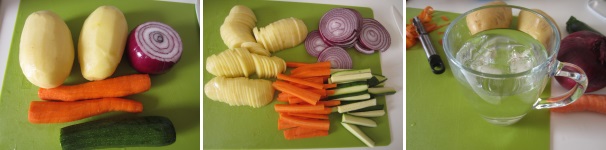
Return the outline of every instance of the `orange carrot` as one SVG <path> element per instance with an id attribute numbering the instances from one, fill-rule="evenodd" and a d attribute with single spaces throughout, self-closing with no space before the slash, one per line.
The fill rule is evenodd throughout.
<path id="1" fill-rule="evenodd" d="M 37 124 L 46 123 L 57 123 L 70 122 L 113 111 L 118 111 L 134 113 L 142 112 L 143 106 L 141 102 L 120 98 L 104 98 L 100 99 L 86 100 L 81 101 L 63 102 L 39 101 L 32 101 L 30 104 L 28 119 L 31 123 Z"/>
<path id="2" fill-rule="evenodd" d="M 328 135 L 328 130 L 319 130 L 308 128 L 300 127 L 296 127 L 294 128 L 288 129 L 283 131 L 284 137 L 288 140 L 298 139 L 305 138 L 319 137 Z"/>
<path id="3" fill-rule="evenodd" d="M 281 115 L 280 117 L 285 121 L 292 124 L 302 127 L 320 130 L 329 130 L 330 123 L 328 120 L 308 119 L 297 117 L 289 115 Z"/>
<path id="4" fill-rule="evenodd" d="M 314 111 L 306 112 L 304 113 L 311 114 L 330 114 L 332 113 L 332 109 L 327 107 L 326 106 L 323 110 L 319 111 Z"/>
<path id="5" fill-rule="evenodd" d="M 324 85 L 324 89 L 336 88 L 337 86 L 337 84 L 324 84 L 323 87 Z"/>
<path id="6" fill-rule="evenodd" d="M 322 104 L 327 107 L 337 106 L 341 104 L 340 100 L 328 100 L 324 101 L 319 101 L 318 104 Z"/>
<path id="7" fill-rule="evenodd" d="M 281 92 L 283 93 L 279 93 L 277 99 L 279 101 L 286 102 L 290 101 L 287 99 L 291 96 L 289 94 L 285 93 Z"/>
<path id="8" fill-rule="evenodd" d="M 321 97 L 325 97 L 327 96 L 326 91 L 327 90 L 319 89 L 306 88 L 306 90 L 308 90 L 314 93 L 322 95 L 321 96 Z"/>
<path id="9" fill-rule="evenodd" d="M 307 118 L 312 119 L 329 119 L 328 114 L 315 114 L 299 113 L 288 113 L 288 115 L 299 117 Z"/>
<path id="10" fill-rule="evenodd" d="M 288 97 L 288 103 L 291 104 L 298 104 L 303 103 L 305 102 L 301 99 L 297 97 L 291 96 L 292 97 Z"/>
<path id="11" fill-rule="evenodd" d="M 287 67 L 294 68 L 295 68 L 303 66 L 309 65 L 308 63 L 294 62 L 286 62 Z"/>
<path id="12" fill-rule="evenodd" d="M 302 99 L 306 102 L 310 104 L 314 105 L 320 100 L 321 96 L 321 95 L 304 89 L 297 87 L 282 81 L 275 81 L 272 85 L 275 89 L 294 96 L 298 97 Z"/>
<path id="13" fill-rule="evenodd" d="M 304 70 L 299 72 L 293 73 L 291 73 L 291 76 L 294 77 L 302 78 L 313 77 L 327 76 L 330 75 L 330 69 L 325 69 L 315 68 L 317 69 Z"/>
<path id="14" fill-rule="evenodd" d="M 325 87 L 321 84 L 315 83 L 301 79 L 282 74 L 281 73 L 277 75 L 277 79 L 283 80 L 296 83 L 299 84 L 305 85 L 309 87 L 311 87 L 317 89 L 322 89 Z"/>
<path id="15" fill-rule="evenodd" d="M 280 130 L 292 128 L 297 127 L 297 126 L 291 123 L 285 121 L 279 117 L 278 120 L 278 130 Z"/>
<path id="16" fill-rule="evenodd" d="M 445 16 L 441 16 L 441 19 L 444 21 L 449 21 L 449 19 Z"/>
<path id="17" fill-rule="evenodd" d="M 325 109 L 324 105 L 296 105 L 280 104 L 276 104 L 275 103 L 274 108 L 276 112 L 296 113 L 308 113 L 316 111 L 322 111 Z"/>
<path id="18" fill-rule="evenodd" d="M 301 67 L 305 67 L 302 69 L 315 68 L 330 68 L 331 66 L 331 65 L 330 61 L 326 61 L 322 62 L 319 62 L 311 64 L 303 65 L 305 66 L 299 66 Z M 298 67 L 297 69 L 299 69 Z"/>
<path id="19" fill-rule="evenodd" d="M 606 114 L 606 95 L 584 94 L 586 95 L 583 95 L 574 102 L 564 107 L 552 108 L 551 109 L 552 112 L 563 112 L 561 113 L 575 112 L 588 111 Z"/>
<path id="20" fill-rule="evenodd" d="M 327 96 L 329 96 L 334 95 L 335 91 L 336 90 L 326 90 Z"/>
<path id="21" fill-rule="evenodd" d="M 309 77 L 307 78 L 300 78 L 302 79 L 310 82 L 322 84 L 324 83 L 324 79 L 323 78 L 325 77 Z"/>
<path id="22" fill-rule="evenodd" d="M 93 99 L 113 97 L 121 97 L 143 92 L 149 90 L 151 86 L 150 78 L 148 74 L 133 74 L 119 77 L 96 81 L 94 81 L 76 85 L 64 85 L 54 88 L 48 89 L 40 88 L 38 92 L 39 97 L 44 100 L 51 100 L 72 101 L 88 99 Z"/>

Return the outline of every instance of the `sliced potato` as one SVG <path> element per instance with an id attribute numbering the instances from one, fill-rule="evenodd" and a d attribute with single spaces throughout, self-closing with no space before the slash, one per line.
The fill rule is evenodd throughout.
<path id="1" fill-rule="evenodd" d="M 503 7 L 496 7 L 492 8 L 489 8 L 476 11 L 467 15 L 466 19 L 468 27 L 472 35 L 482 31 L 493 29 L 502 28 L 507 28 L 510 26 L 512 19 L 512 12 L 511 8 Z M 485 4 L 485 6 L 492 5 L 508 5 L 504 2 L 500 1 L 494 1 L 489 3 Z"/>
<path id="2" fill-rule="evenodd" d="M 32 13 L 28 16 L 24 24 L 19 45 L 19 60 L 20 66 L 25 77 L 33 84 L 42 88 L 53 88 L 61 85 L 70 74 L 73 64 L 75 52 L 71 33 L 65 22 L 56 14 L 50 11 L 40 11 Z"/>
<path id="3" fill-rule="evenodd" d="M 267 50 L 261 45 L 255 42 L 243 42 L 240 47 L 242 48 L 246 48 L 249 52 L 265 56 L 269 56 L 271 55 L 269 51 Z"/>
<path id="4" fill-rule="evenodd" d="M 242 77 L 232 78 L 219 77 L 215 77 L 205 84 L 204 93 L 212 100 L 226 103 L 232 106 L 241 106 L 243 105 L 252 107 L 257 108 L 264 106 L 268 104 L 273 100 L 274 94 L 274 90 L 271 84 L 272 82 L 268 80 L 258 79 L 250 79 Z"/>
<path id="5" fill-rule="evenodd" d="M 223 23 L 220 28 L 221 37 L 226 45 L 231 49 L 240 47 L 242 43 L 247 42 L 256 42 L 255 38 L 252 34 L 251 29 L 256 26 L 256 22 L 257 20 L 255 15 L 251 9 L 245 6 L 241 5 L 235 5 L 230 11 L 229 15 L 225 18 Z"/>
<path id="6" fill-rule="evenodd" d="M 292 17 L 279 20 L 268 25 L 257 29 L 256 26 L 253 30 L 254 37 L 256 38 L 257 42 L 262 44 L 265 48 L 271 52 L 276 52 L 285 49 L 297 46 L 303 42 L 307 34 L 307 28 L 305 24 L 302 20 Z"/>

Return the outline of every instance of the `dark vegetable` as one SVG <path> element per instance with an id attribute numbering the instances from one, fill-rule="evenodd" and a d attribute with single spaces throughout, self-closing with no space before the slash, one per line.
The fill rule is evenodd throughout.
<path id="1" fill-rule="evenodd" d="M 601 89 L 606 86 L 606 37 L 595 32 L 587 31 L 578 31 L 569 35 L 562 40 L 557 58 L 559 61 L 571 63 L 576 65 L 583 69 L 587 76 L 589 82 L 587 87 L 586 92 L 592 92 Z M 564 88 L 570 89 L 577 83 L 571 79 L 560 77 L 556 77 L 556 79 Z"/>
<path id="2" fill-rule="evenodd" d="M 344 46 L 351 45 L 357 38 L 360 32 L 359 30 L 362 24 L 362 18 L 360 14 L 356 11 L 351 9 L 343 8 L 334 8 L 329 11 L 323 15 L 320 21 L 319 26 L 319 31 L 322 36 L 329 45 Z"/>
<path id="3" fill-rule="evenodd" d="M 305 46 L 307 53 L 315 57 L 318 57 L 322 51 L 328 47 L 330 46 L 324 42 L 318 30 L 314 30 L 309 33 L 308 34 L 305 40 Z"/>
<path id="4" fill-rule="evenodd" d="M 128 57 L 133 68 L 141 73 L 154 74 L 161 74 L 170 70 L 180 59 L 182 52 L 182 43 L 178 33 L 168 25 L 158 22 L 146 22 L 136 27 L 130 34 L 128 41 Z"/>
<path id="5" fill-rule="evenodd" d="M 595 32 L 601 34 L 601 33 L 594 29 L 589 26 L 583 22 L 576 19 L 575 17 L 571 16 L 567 22 L 566 23 L 566 31 L 569 33 L 573 33 L 579 31 L 590 31 Z"/>
<path id="6" fill-rule="evenodd" d="M 365 18 L 363 19 L 363 23 L 360 33 L 361 31 L 359 38 L 359 46 L 364 48 L 367 49 L 384 51 L 388 49 L 391 43 L 391 39 L 389 34 L 385 27 L 375 20 L 370 18 Z"/>
<path id="7" fill-rule="evenodd" d="M 319 55 L 318 60 L 318 62 L 330 61 L 331 63 L 331 68 L 336 69 L 352 69 L 352 60 L 348 53 L 342 48 L 340 47 L 335 46 L 327 48 Z"/>
<path id="8" fill-rule="evenodd" d="M 172 122 L 167 118 L 159 116 L 148 116 L 144 117 L 119 119 L 109 119 L 99 120 L 73 125 L 65 127 L 61 129 L 60 138 L 61 145 L 64 150 L 75 149 L 96 149 L 101 148 L 124 147 L 147 146 L 163 146 L 173 144 L 176 140 L 176 133 Z"/>

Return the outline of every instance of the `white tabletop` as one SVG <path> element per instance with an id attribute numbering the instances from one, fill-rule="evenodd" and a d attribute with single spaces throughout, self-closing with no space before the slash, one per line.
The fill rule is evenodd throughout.
<path id="1" fill-rule="evenodd" d="M 601 150 L 606 149 L 606 115 L 589 112 L 583 112 L 579 113 L 569 113 L 565 114 L 559 113 L 551 113 L 551 150 L 571 150 L 575 149 L 584 150 Z M 602 33 L 606 33 L 606 28 L 602 28 L 606 23 L 606 19 L 599 16 L 590 10 L 587 6 L 588 0 L 548 0 L 535 0 L 531 1 L 513 0 L 507 0 L 507 4 L 520 6 L 528 8 L 537 8 L 542 10 L 551 16 L 555 21 L 562 32 L 564 37 L 569 34 L 565 33 L 566 22 L 570 16 L 573 16 L 589 25 Z M 432 6 L 435 10 L 462 13 L 474 8 L 479 7 L 490 0 L 445 1 L 429 0 L 408 0 L 405 6 L 415 8 L 423 8 L 427 6 Z M 566 91 L 554 80 L 552 80 L 552 95 L 560 95 Z M 593 93 L 597 94 L 606 94 L 606 88 Z"/>
<path id="2" fill-rule="evenodd" d="M 381 61 L 383 73 L 390 81 L 385 85 L 396 89 L 397 93 L 393 95 L 387 96 L 388 113 L 390 122 L 391 134 L 391 141 L 390 145 L 377 147 L 374 149 L 384 149 L 388 150 L 399 149 L 403 149 L 403 111 L 404 113 L 403 96 L 404 91 L 403 82 L 403 38 L 399 32 L 390 7 L 395 6 L 403 17 L 403 1 L 399 0 L 393 0 L 377 2 L 372 0 L 333 0 L 329 1 L 325 0 L 284 0 L 287 1 L 297 1 L 309 3 L 336 4 L 336 5 L 357 6 L 368 7 L 372 9 L 374 14 L 374 18 L 383 24 L 390 34 L 392 39 L 392 45 L 387 51 L 381 54 Z M 6 67 L 8 52 L 10 48 L 19 0 L 0 0 L 0 85 L 1 85 Z M 166 0 L 171 1 L 190 3 L 194 4 L 197 0 Z M 346 148 L 349 149 L 368 149 L 364 147 L 359 148 Z"/>

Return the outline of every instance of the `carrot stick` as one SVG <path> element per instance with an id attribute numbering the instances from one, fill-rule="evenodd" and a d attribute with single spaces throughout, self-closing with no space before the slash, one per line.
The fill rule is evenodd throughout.
<path id="1" fill-rule="evenodd" d="M 113 111 L 118 111 L 134 113 L 142 112 L 143 106 L 141 102 L 120 98 L 103 98 L 99 99 L 67 102 L 34 101 L 31 102 L 28 114 L 28 120 L 32 123 L 36 124 L 47 123 L 57 123 L 70 122 Z"/>
<path id="2" fill-rule="evenodd" d="M 327 107 L 326 106 L 323 110 L 317 111 L 313 111 L 305 112 L 303 113 L 310 114 L 330 114 L 332 113 L 332 109 Z M 298 105 L 302 105 L 304 104 L 300 104 Z"/>
<path id="3" fill-rule="evenodd" d="M 330 69 L 313 69 L 311 70 L 306 70 L 294 73 L 291 73 L 291 76 L 294 77 L 303 78 L 312 77 L 329 76 L 330 74 Z"/>
<path id="4" fill-rule="evenodd" d="M 309 65 L 308 63 L 294 62 L 286 62 L 287 67 L 294 68 L 295 68 L 303 66 Z"/>
<path id="5" fill-rule="evenodd" d="M 327 90 L 319 89 L 314 89 L 308 88 L 310 89 L 305 89 L 308 90 L 317 94 L 320 94 L 322 98 L 323 97 L 326 97 L 327 96 L 326 91 Z"/>
<path id="6" fill-rule="evenodd" d="M 337 86 L 338 85 L 334 83 L 332 84 L 326 84 L 322 85 L 324 86 L 324 89 L 336 88 Z"/>
<path id="7" fill-rule="evenodd" d="M 328 107 L 337 106 L 341 104 L 340 100 L 327 100 L 325 101 L 319 101 L 318 104 L 322 104 L 326 107 Z"/>
<path id="8" fill-rule="evenodd" d="M 291 123 L 300 127 L 302 127 L 320 130 L 329 130 L 330 123 L 328 120 L 308 119 L 297 117 L 289 115 L 281 115 L 281 118 L 285 121 L 289 123 Z"/>
<path id="9" fill-rule="evenodd" d="M 308 113 L 316 111 L 322 111 L 325 109 L 324 105 L 296 105 L 280 104 L 276 104 L 275 103 L 274 108 L 276 112 L 296 113 Z"/>
<path id="10" fill-rule="evenodd" d="M 287 99 L 291 96 L 289 94 L 285 93 L 281 92 L 283 93 L 278 94 L 277 100 L 280 101 L 284 102 L 288 102 L 289 100 Z"/>
<path id="11" fill-rule="evenodd" d="M 38 92 L 39 97 L 44 100 L 52 100 L 71 101 L 89 99 L 94 99 L 112 97 L 121 97 L 139 93 L 149 90 L 151 86 L 150 78 L 148 74 L 133 74 L 119 77 L 96 81 L 94 81 L 76 85 L 64 85 L 54 88 L 48 89 L 40 88 Z"/>
<path id="12" fill-rule="evenodd" d="M 280 74 L 277 75 L 277 79 L 283 80 L 296 83 L 298 84 L 307 85 L 305 86 L 311 87 L 317 89 L 322 89 L 325 87 L 321 84 L 315 83 L 301 79 L 288 76 L 280 73 Z"/>
<path id="13" fill-rule="evenodd" d="M 300 98 L 304 100 L 306 102 L 310 104 L 315 105 L 319 99 L 320 101 L 321 95 L 292 85 L 282 81 L 275 81 L 272 85 L 274 88 L 278 90 L 289 94 Z"/>
<path id="14" fill-rule="evenodd" d="M 323 77 L 310 77 L 306 78 L 300 78 L 302 79 L 310 82 L 322 84 L 324 83 L 324 81 Z"/>
<path id="15" fill-rule="evenodd" d="M 288 115 L 299 117 L 301 117 L 311 119 L 329 119 L 328 114 L 315 114 L 299 113 L 288 113 Z"/>
<path id="16" fill-rule="evenodd" d="M 288 100 L 289 104 L 299 104 L 304 102 L 303 100 L 297 97 L 291 96 L 292 97 L 288 97 Z"/>
<path id="17" fill-rule="evenodd" d="M 320 130 L 312 129 L 301 127 L 297 127 L 293 128 L 286 130 L 283 131 L 284 137 L 288 140 L 298 139 L 305 138 L 319 137 L 328 135 L 328 130 Z"/>
<path id="18" fill-rule="evenodd" d="M 305 66 L 301 66 L 299 67 L 310 68 L 317 68 L 315 67 L 322 68 L 330 68 L 331 66 L 331 65 L 330 61 L 325 61 L 323 62 L 319 62 L 311 64 L 303 65 Z M 298 67 L 297 69 L 299 69 Z"/>
<path id="19" fill-rule="evenodd" d="M 336 90 L 326 90 L 327 96 L 329 96 L 334 95 L 335 91 Z"/>
<path id="20" fill-rule="evenodd" d="M 297 127 L 297 126 L 291 123 L 285 121 L 279 117 L 278 120 L 278 130 L 280 130 L 292 128 Z"/>
<path id="21" fill-rule="evenodd" d="M 441 16 L 441 19 L 444 21 L 449 21 L 449 19 L 445 16 Z"/>
<path id="22" fill-rule="evenodd" d="M 574 102 L 564 107 L 552 108 L 551 109 L 552 112 L 560 112 L 564 113 L 573 112 L 590 111 L 599 113 L 606 114 L 606 95 L 585 94 L 580 97 Z"/>

